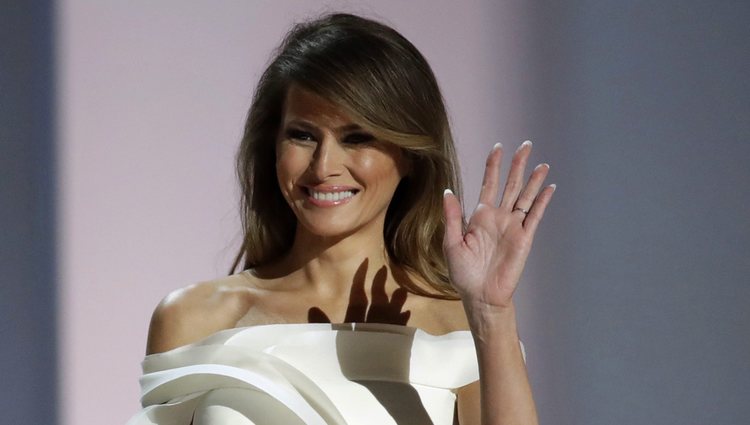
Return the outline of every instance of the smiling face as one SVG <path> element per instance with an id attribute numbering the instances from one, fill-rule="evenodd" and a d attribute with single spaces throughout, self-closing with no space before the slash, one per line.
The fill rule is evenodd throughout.
<path id="1" fill-rule="evenodd" d="M 370 230 L 382 234 L 386 211 L 397 186 L 407 169 L 407 163 L 400 148 L 390 143 L 379 140 L 350 119 L 344 110 L 315 94 L 292 84 L 288 91 L 276 145 L 276 169 L 281 192 L 297 218 L 299 231 L 306 231 L 315 235 L 328 237 L 345 236 L 361 230 Z"/>

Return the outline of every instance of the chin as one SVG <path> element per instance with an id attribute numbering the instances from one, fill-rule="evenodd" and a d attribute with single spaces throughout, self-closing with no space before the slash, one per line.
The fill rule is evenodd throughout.
<path id="1" fill-rule="evenodd" d="M 341 226 L 304 226 L 305 230 L 310 234 L 316 236 L 326 238 L 342 238 L 350 235 L 356 233 L 357 229 Z"/>
<path id="2" fill-rule="evenodd" d="M 301 221 L 298 221 L 298 225 L 307 233 L 314 236 L 326 238 L 343 238 L 355 233 L 360 230 L 361 226 L 358 226 L 353 223 L 343 223 L 339 221 L 335 224 L 328 220 L 322 221 L 310 221 L 305 220 Z"/>

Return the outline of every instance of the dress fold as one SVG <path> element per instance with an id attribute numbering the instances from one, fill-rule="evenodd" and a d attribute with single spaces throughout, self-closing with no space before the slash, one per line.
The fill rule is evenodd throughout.
<path id="1" fill-rule="evenodd" d="M 448 425 L 453 423 L 456 389 L 478 380 L 477 360 L 472 337 L 466 330 L 435 336 L 413 327 L 383 324 L 354 323 L 350 324 L 273 324 L 231 329 L 219 332 L 201 341 L 166 352 L 147 356 L 142 363 L 144 373 L 141 379 L 143 409 L 129 421 L 127 425 L 174 425 L 229 424 L 246 425 L 317 424 L 326 425 L 425 424 Z"/>

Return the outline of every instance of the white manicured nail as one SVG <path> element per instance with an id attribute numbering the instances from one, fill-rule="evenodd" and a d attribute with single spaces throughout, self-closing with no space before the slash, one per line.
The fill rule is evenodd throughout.
<path id="1" fill-rule="evenodd" d="M 542 167 L 546 167 L 548 168 L 550 167 L 549 164 L 545 163 L 540 163 L 542 164 L 537 165 L 534 170 L 536 171 L 538 169 Z"/>
<path id="2" fill-rule="evenodd" d="M 550 184 L 549 187 L 551 187 L 553 191 L 553 193 L 556 189 L 557 185 L 555 184 Z"/>
<path id="3" fill-rule="evenodd" d="M 531 146 L 532 144 L 533 143 L 529 140 L 525 140 L 518 148 L 517 151 L 519 151 L 525 147 L 527 146 Z"/>
<path id="4" fill-rule="evenodd" d="M 501 148 L 503 147 L 502 143 L 498 142 L 495 145 L 494 143 L 493 150 L 503 149 Z"/>
<path id="5" fill-rule="evenodd" d="M 451 195 L 453 195 L 453 193 L 451 189 L 447 188 L 444 191 L 444 197 L 450 194 Z"/>

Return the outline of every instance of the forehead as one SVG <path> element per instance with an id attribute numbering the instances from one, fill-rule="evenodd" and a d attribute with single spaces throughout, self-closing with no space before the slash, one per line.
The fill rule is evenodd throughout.
<path id="1" fill-rule="evenodd" d="M 311 121 L 316 123 L 328 125 L 337 127 L 353 123 L 352 118 L 347 114 L 346 110 L 322 97 L 293 83 L 287 91 L 286 98 L 284 104 L 284 122 L 295 120 Z"/>

